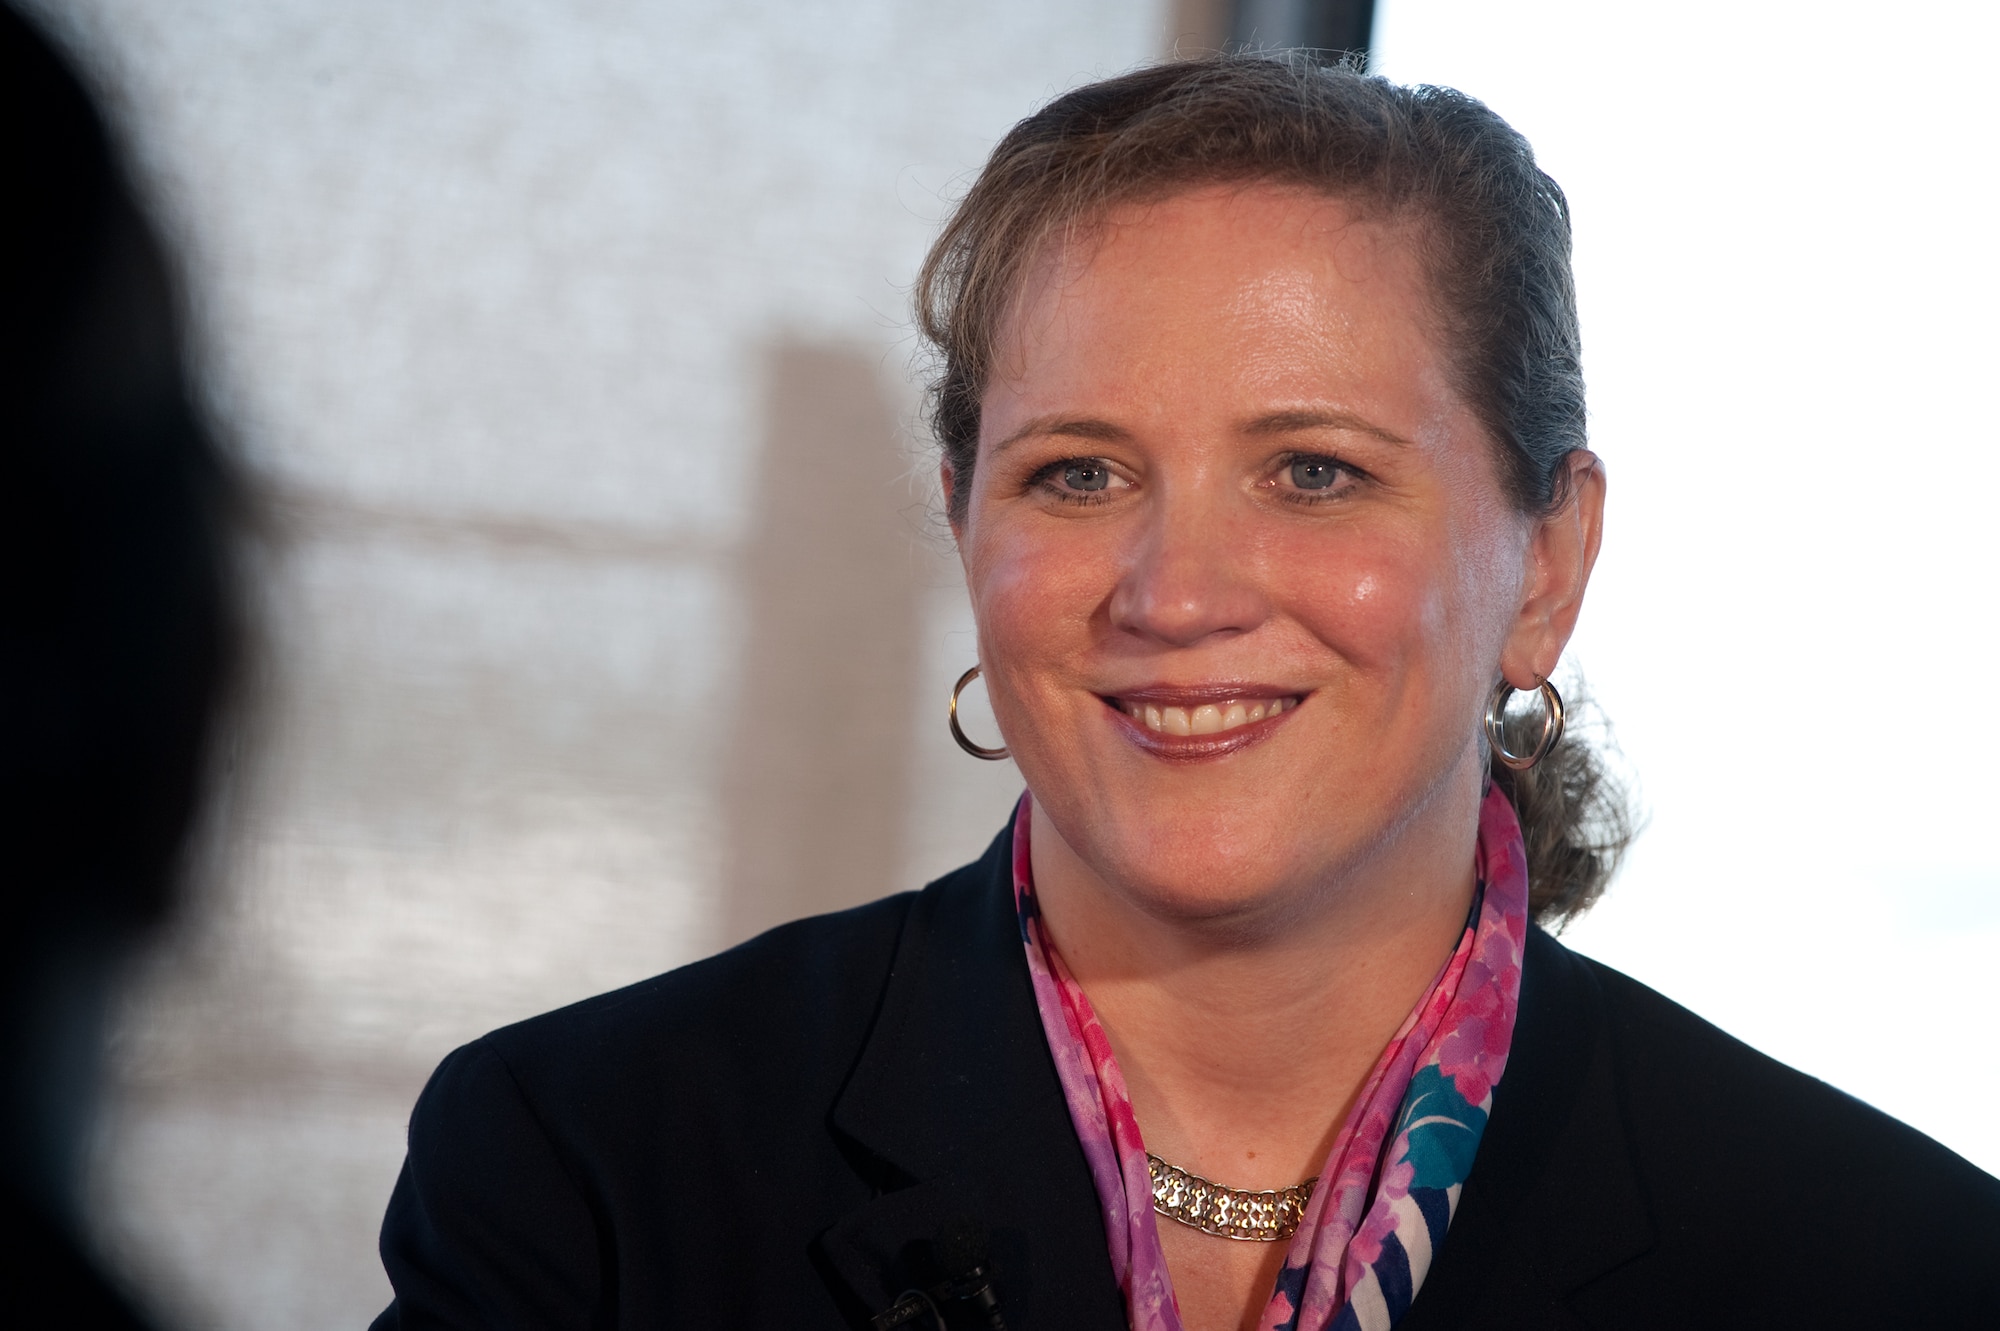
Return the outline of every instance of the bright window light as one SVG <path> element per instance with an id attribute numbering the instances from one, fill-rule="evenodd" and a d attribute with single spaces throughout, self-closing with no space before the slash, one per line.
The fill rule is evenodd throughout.
<path id="1" fill-rule="evenodd" d="M 2000 574 L 2000 433 L 1993 404 L 2000 280 L 1994 252 L 1990 55 L 2000 31 L 1994 8 L 1961 4 L 1742 3 L 1711 11 L 1560 0 L 1386 0 L 1380 11 L 1376 68 L 1396 80 L 1450 84 L 1483 98 L 1527 135 L 1572 202 L 1594 441 L 1611 475 L 1607 544 L 1570 662 L 1581 667 L 1616 728 L 1652 819 L 1621 881 L 1567 941 L 1678 999 L 1743 1039 L 1914 1124 L 1988 1170 L 2000 1170 L 2000 1068 L 1987 1051 L 2000 919 L 1996 574 Z"/>

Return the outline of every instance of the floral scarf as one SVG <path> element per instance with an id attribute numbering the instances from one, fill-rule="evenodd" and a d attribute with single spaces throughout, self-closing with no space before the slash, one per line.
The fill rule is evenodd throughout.
<path id="1" fill-rule="evenodd" d="M 1464 934 L 1434 983 L 1385 1048 L 1333 1144 L 1259 1325 L 1265 1331 L 1388 1331 L 1409 1308 L 1444 1238 L 1475 1155 L 1511 1046 L 1527 927 L 1527 877 L 1522 836 L 1514 810 L 1500 790 L 1489 788 L 1481 805 L 1473 906 Z M 1017 910 L 1042 1023 L 1102 1207 L 1112 1266 L 1124 1294 L 1132 1331 L 1182 1331 L 1156 1224 L 1147 1157 L 1121 1073 L 1093 1007 L 1042 930 L 1030 865 L 1030 796 L 1023 795 L 1014 822 L 1013 871 Z"/>

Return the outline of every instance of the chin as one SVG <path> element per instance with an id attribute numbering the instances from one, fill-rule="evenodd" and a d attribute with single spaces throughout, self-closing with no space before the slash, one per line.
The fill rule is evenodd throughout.
<path id="1" fill-rule="evenodd" d="M 1339 858 L 1339 853 L 1303 855 L 1297 839 L 1279 834 L 1293 825 L 1284 810 L 1271 810 L 1244 817 L 1209 818 L 1207 827 L 1190 828 L 1187 820 L 1137 816 L 1117 819 L 1117 825 L 1130 831 L 1109 838 L 1098 834 L 1086 841 L 1084 858 L 1105 883 L 1150 915 L 1189 922 L 1254 921 L 1275 914 L 1288 914 L 1299 899 L 1326 881 L 1325 861 Z M 1214 825 L 1222 821 L 1239 821 L 1246 830 L 1230 835 Z"/>

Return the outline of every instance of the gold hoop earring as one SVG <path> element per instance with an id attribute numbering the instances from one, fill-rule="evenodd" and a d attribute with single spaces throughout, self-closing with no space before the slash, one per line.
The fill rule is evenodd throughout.
<path id="1" fill-rule="evenodd" d="M 951 692 L 948 719 L 951 736 L 967 754 L 989 761 L 1003 760 L 1009 757 L 1009 750 L 1004 746 L 993 748 L 984 747 L 972 741 L 961 728 L 957 713 L 959 698 L 963 690 L 975 679 L 982 675 L 982 667 L 977 663 L 960 677 Z"/>
<path id="2" fill-rule="evenodd" d="M 1562 697 L 1546 678 L 1537 686 L 1545 711 L 1539 741 L 1530 754 L 1518 755 L 1507 750 L 1502 721 L 1507 701 L 1516 690 L 1503 677 L 1490 695 L 1484 718 L 1485 732 L 1495 757 L 1507 768 L 1517 771 L 1525 771 L 1535 766 L 1547 756 L 1562 739 L 1565 725 L 1565 711 Z"/>

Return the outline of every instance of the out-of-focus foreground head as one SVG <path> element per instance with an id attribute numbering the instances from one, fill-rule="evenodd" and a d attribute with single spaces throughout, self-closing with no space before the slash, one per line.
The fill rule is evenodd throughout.
<path id="1" fill-rule="evenodd" d="M 0 690 L 9 716 L 0 755 L 0 844 L 6 848 L 5 927 L 0 932 L 0 1073 L 4 1078 L 6 1196 L 60 1221 L 71 1205 L 76 1151 L 100 1054 L 100 1016 L 126 957 L 174 908 L 183 852 L 209 774 L 211 737 L 239 656 L 239 623 L 231 573 L 237 486 L 191 402 L 173 276 L 82 86 L 49 47 L 20 17 L 0 7 L 0 157 L 9 199 L 0 220 L 0 411 L 5 417 L 0 483 Z"/>

